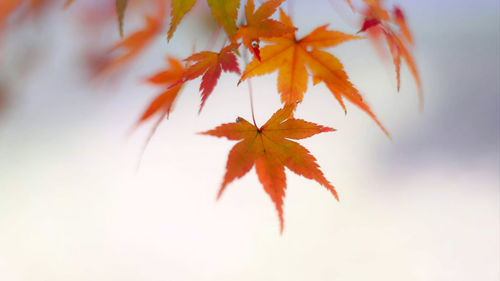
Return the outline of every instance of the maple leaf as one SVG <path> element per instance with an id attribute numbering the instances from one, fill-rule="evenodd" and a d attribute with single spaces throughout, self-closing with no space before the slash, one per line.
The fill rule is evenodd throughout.
<path id="1" fill-rule="evenodd" d="M 395 66 L 397 85 L 397 90 L 399 91 L 401 82 L 400 75 L 401 65 L 401 61 L 405 60 L 414 79 L 418 87 L 419 103 L 421 109 L 423 105 L 423 96 L 421 82 L 414 58 L 409 49 L 413 44 L 413 38 L 409 29 L 403 12 L 399 7 L 395 7 L 391 17 L 390 13 L 382 7 L 381 0 L 364 0 L 367 6 L 365 13 L 365 18 L 360 32 L 365 31 L 373 31 L 368 33 L 368 36 L 378 49 L 381 41 L 377 39 L 380 33 L 384 35 Z M 395 24 L 399 29 L 399 34 L 390 24 Z"/>
<path id="2" fill-rule="evenodd" d="M 258 178 L 266 192 L 274 203 L 278 213 L 280 224 L 280 231 L 283 232 L 284 223 L 283 214 L 283 201 L 285 194 L 286 184 L 285 167 L 297 174 L 316 181 L 330 191 L 338 201 L 338 196 L 336 190 L 324 176 L 315 159 L 308 150 L 293 140 L 305 139 L 319 133 L 333 131 L 333 129 L 298 119 L 289 118 L 293 111 L 293 106 L 286 106 L 279 110 L 260 128 L 239 117 L 234 123 L 223 124 L 212 130 L 207 131 L 200 134 L 221 137 L 225 137 L 230 140 L 240 141 L 231 149 L 228 158 L 224 179 L 217 196 L 219 199 L 227 185 L 236 179 L 244 176 L 255 165 Z"/>
<path id="3" fill-rule="evenodd" d="M 385 21 L 390 20 L 390 16 L 388 12 L 382 7 L 382 4 L 380 0 L 363 0 L 366 5 L 370 7 L 368 11 L 367 12 L 367 18 L 371 18 L 378 19 L 381 21 Z"/>
<path id="4" fill-rule="evenodd" d="M 157 73 L 147 79 L 146 81 L 154 85 L 162 86 L 166 89 L 158 95 L 148 106 L 139 119 L 135 127 L 138 126 L 155 115 L 160 114 L 160 116 L 156 122 L 147 138 L 143 148 L 143 152 L 152 137 L 156 131 L 159 125 L 164 118 L 168 118 L 173 107 L 175 101 L 179 93 L 182 88 L 183 84 L 178 84 L 173 87 L 169 87 L 182 78 L 185 70 L 181 62 L 177 59 L 169 56 L 167 59 L 169 66 L 168 68 Z"/>
<path id="5" fill-rule="evenodd" d="M 413 45 L 413 40 L 410 29 L 409 28 L 406 22 L 406 20 L 405 16 L 403 12 L 400 8 L 396 6 L 393 13 L 394 15 L 394 21 L 397 25 L 401 31 L 403 37 L 408 44 Z"/>
<path id="6" fill-rule="evenodd" d="M 219 53 L 204 51 L 194 54 L 187 58 L 185 61 L 194 63 L 185 72 L 181 79 L 171 87 L 175 86 L 203 75 L 200 90 L 202 93 L 202 99 L 199 111 L 200 113 L 208 97 L 212 92 L 216 85 L 222 71 L 229 72 L 234 72 L 240 75 L 240 71 L 236 57 L 233 51 L 238 48 L 239 44 L 233 43 L 221 49 Z"/>
<path id="7" fill-rule="evenodd" d="M 272 19 L 269 19 L 284 0 L 269 0 L 261 4 L 259 8 L 255 11 L 254 0 L 248 0 L 247 4 L 245 8 L 246 25 L 240 26 L 235 36 L 234 40 L 242 39 L 243 43 L 252 53 L 255 56 L 260 60 L 260 38 L 269 38 L 282 36 L 286 34 L 293 33 L 296 29 L 295 27 L 286 25 Z"/>
<path id="8" fill-rule="evenodd" d="M 104 62 L 99 68 L 98 72 L 102 75 L 109 74 L 114 72 L 133 59 L 141 53 L 161 30 L 163 23 L 163 19 L 165 12 L 165 7 L 162 1 L 155 1 L 158 3 L 157 14 L 153 16 L 149 15 L 145 17 L 146 25 L 144 28 L 133 33 L 126 37 L 110 49 L 107 53 L 111 54 L 121 52 L 121 54 Z"/>
<path id="9" fill-rule="evenodd" d="M 171 20 L 167 38 L 169 40 L 171 39 L 178 25 L 186 13 L 189 12 L 196 2 L 196 0 L 172 0 L 171 5 Z"/>
<path id="10" fill-rule="evenodd" d="M 313 30 L 310 34 L 299 40 L 292 34 L 277 38 L 266 39 L 272 44 L 262 47 L 261 54 L 262 60 L 254 59 L 246 68 L 239 82 L 254 76 L 267 74 L 278 70 L 278 90 L 281 95 L 281 101 L 285 104 L 295 105 L 303 100 L 303 96 L 307 89 L 308 77 L 307 67 L 312 73 L 315 84 L 323 81 L 346 112 L 346 108 L 343 101 L 343 97 L 350 101 L 368 114 L 379 126 L 388 137 L 391 137 L 358 92 L 356 88 L 350 83 L 341 63 L 337 58 L 321 49 L 335 46 L 347 41 L 362 38 L 357 36 L 346 34 L 341 32 L 328 30 L 326 24 Z M 281 10 L 280 19 L 282 23 L 288 26 L 293 26 L 291 19 Z"/>
<path id="11" fill-rule="evenodd" d="M 206 0 L 211 9 L 213 17 L 219 25 L 223 26 L 229 38 L 232 39 L 237 30 L 236 25 L 237 11 L 240 5 L 240 0 Z M 186 13 L 190 11 L 195 4 L 197 0 L 172 0 L 171 8 L 171 20 L 167 38 L 169 40 L 171 39 L 177 27 Z"/>
<path id="12" fill-rule="evenodd" d="M 240 0 L 206 0 L 211 9 L 213 17 L 217 21 L 219 25 L 223 26 L 227 34 L 229 39 L 232 40 L 237 30 L 236 21 L 238 14 L 238 9 L 240 5 Z"/>
<path id="13" fill-rule="evenodd" d="M 128 1 L 129 0 L 116 0 L 115 3 L 115 7 L 117 12 L 120 36 L 123 37 L 124 31 L 123 33 L 123 28 L 124 14 L 127 7 Z M 68 8 L 75 0 L 66 0 L 65 5 L 64 3 L 64 8 Z"/>
<path id="14" fill-rule="evenodd" d="M 161 111 L 163 116 L 168 117 L 172 109 L 173 104 L 179 92 L 183 85 L 179 84 L 172 86 L 183 77 L 185 70 L 181 62 L 173 57 L 168 57 L 167 60 L 170 67 L 157 73 L 146 80 L 148 82 L 155 85 L 163 86 L 166 89 L 152 101 L 139 120 L 140 123 L 148 119 L 155 114 Z"/>

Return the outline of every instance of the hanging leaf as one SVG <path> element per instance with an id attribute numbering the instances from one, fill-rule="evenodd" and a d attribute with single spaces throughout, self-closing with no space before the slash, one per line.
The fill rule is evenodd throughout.
<path id="1" fill-rule="evenodd" d="M 120 53 L 120 54 L 107 61 L 100 67 L 98 71 L 100 75 L 108 75 L 118 70 L 133 59 L 143 51 L 157 34 L 161 31 L 162 23 L 159 19 L 148 16 L 146 18 L 146 26 L 142 29 L 133 33 L 118 43 L 109 50 L 110 55 L 116 53 Z"/>
<path id="2" fill-rule="evenodd" d="M 355 88 L 348 79 L 341 63 L 337 58 L 321 49 L 333 47 L 350 40 L 362 38 L 357 36 L 346 34 L 341 32 L 328 30 L 326 25 L 316 29 L 302 39 L 297 39 L 293 33 L 282 37 L 267 39 L 270 44 L 263 48 L 261 54 L 262 60 L 254 59 L 246 68 L 240 80 L 241 81 L 257 75 L 267 74 L 278 70 L 278 90 L 281 95 L 281 103 L 294 106 L 302 101 L 303 96 L 307 89 L 308 75 L 307 68 L 311 71 L 316 83 L 323 81 L 346 112 L 346 108 L 343 101 L 343 96 L 364 111 L 376 122 L 386 135 L 390 137 L 389 133 L 383 126 Z M 281 10 L 280 20 L 284 25 L 293 26 L 291 19 Z"/>
<path id="3" fill-rule="evenodd" d="M 234 40 L 242 39 L 243 43 L 252 53 L 260 61 L 260 38 L 269 38 L 283 36 L 294 32 L 296 28 L 292 26 L 288 26 L 269 18 L 274 14 L 276 10 L 284 0 L 269 0 L 265 2 L 255 11 L 254 0 L 248 0 L 246 7 L 245 6 L 246 25 L 240 26 L 235 36 Z"/>
<path id="4" fill-rule="evenodd" d="M 222 71 L 234 72 L 240 75 L 240 72 L 236 57 L 233 52 L 238 48 L 239 44 L 235 44 L 233 43 L 221 49 L 222 50 L 218 53 L 206 51 L 194 54 L 186 59 L 185 61 L 194 63 L 185 72 L 182 78 L 174 86 L 180 83 L 185 83 L 185 82 L 196 78 L 203 75 L 200 90 L 202 93 L 202 100 L 199 111 L 201 111 L 207 99 L 215 87 Z"/>
<path id="5" fill-rule="evenodd" d="M 293 111 L 293 106 L 286 106 L 278 111 L 260 128 L 239 117 L 234 123 L 224 124 L 212 130 L 202 133 L 218 137 L 225 137 L 230 140 L 239 141 L 231 150 L 228 157 L 224 179 L 217 196 L 219 199 L 227 185 L 236 179 L 244 176 L 255 165 L 258 178 L 266 192 L 274 203 L 278 213 L 280 224 L 280 231 L 283 232 L 284 223 L 283 214 L 283 201 L 285 194 L 286 184 L 285 167 L 297 174 L 316 181 L 332 193 L 338 201 L 338 196 L 336 190 L 324 176 L 315 159 L 308 150 L 293 140 L 304 139 L 323 132 L 331 132 L 333 129 L 298 119 L 289 118 Z"/>
<path id="6" fill-rule="evenodd" d="M 166 69 L 159 72 L 147 79 L 148 82 L 152 84 L 164 87 L 165 90 L 152 101 L 141 117 L 138 123 L 141 123 L 150 118 L 157 113 L 161 113 L 168 118 L 177 96 L 183 85 L 184 84 L 178 84 L 173 87 L 170 87 L 182 78 L 185 70 L 181 62 L 173 57 L 168 57 L 169 68 Z"/>
<path id="7" fill-rule="evenodd" d="M 238 15 L 238 9 L 240 5 L 240 0 L 206 0 L 211 9 L 213 17 L 217 21 L 220 26 L 223 26 L 229 39 L 231 40 L 233 39 L 237 29 L 236 23 L 236 19 Z"/>
<path id="8" fill-rule="evenodd" d="M 212 15 L 219 25 L 224 28 L 229 38 L 232 40 L 237 30 L 236 21 L 238 14 L 238 9 L 240 5 L 240 0 L 206 0 L 211 9 Z M 170 28 L 168 32 L 168 40 L 171 39 L 178 25 L 182 20 L 186 13 L 190 11 L 195 4 L 197 0 L 173 0 L 172 2 L 171 19 Z"/>
<path id="9" fill-rule="evenodd" d="M 168 35 L 167 39 L 170 40 L 172 37 L 178 25 L 186 13 L 190 11 L 196 2 L 196 0 L 172 0 L 171 9 L 171 18 L 170 27 L 168 31 Z"/>
<path id="10" fill-rule="evenodd" d="M 403 12 L 400 8 L 396 6 L 393 13 L 394 17 L 393 18 L 395 23 L 396 23 L 400 30 L 406 43 L 410 44 L 408 45 L 413 45 L 413 40 L 410 29 L 409 28 L 406 22 L 406 20 L 405 16 Z"/>
<path id="11" fill-rule="evenodd" d="M 391 17 L 388 11 L 384 9 L 379 0 L 364 0 L 367 6 L 365 13 L 366 18 L 360 31 L 375 31 L 373 32 L 367 32 L 368 36 L 375 45 L 377 49 L 381 49 L 380 45 L 383 41 L 378 40 L 378 34 L 384 35 L 392 57 L 395 68 L 397 84 L 397 89 L 399 92 L 401 81 L 400 77 L 401 67 L 401 61 L 405 60 L 418 88 L 419 102 L 419 106 L 422 110 L 423 104 L 423 98 L 422 85 L 417 68 L 416 63 L 410 50 L 413 45 L 413 39 L 410 30 L 407 25 L 405 17 L 402 11 L 398 6 L 394 8 L 393 16 Z M 399 30 L 394 29 L 391 24 L 397 26 Z"/>

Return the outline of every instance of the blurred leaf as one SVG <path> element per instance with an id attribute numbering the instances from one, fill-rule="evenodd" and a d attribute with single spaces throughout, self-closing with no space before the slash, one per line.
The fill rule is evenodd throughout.
<path id="1" fill-rule="evenodd" d="M 121 68 L 125 64 L 137 56 L 154 38 L 161 30 L 162 24 L 161 19 L 155 18 L 157 17 L 146 16 L 146 26 L 142 29 L 137 31 L 126 37 L 110 49 L 109 53 L 120 53 L 119 55 L 101 65 L 98 71 L 100 75 L 107 75 L 112 73 Z"/>
<path id="2" fill-rule="evenodd" d="M 158 112 L 163 112 L 168 117 L 172 109 L 173 104 L 183 84 L 179 84 L 173 87 L 169 87 L 182 78 L 184 73 L 184 68 L 181 62 L 173 57 L 168 57 L 169 68 L 161 71 L 148 78 L 147 81 L 152 84 L 157 85 L 163 86 L 165 90 L 153 100 L 149 106 L 140 118 L 139 123 L 140 123 L 148 119 Z"/>
<path id="3" fill-rule="evenodd" d="M 67 0 L 64 5 L 65 8 L 69 7 L 74 1 L 75 0 Z"/>
<path id="4" fill-rule="evenodd" d="M 400 75 L 402 58 L 406 61 L 412 75 L 418 88 L 419 102 L 420 109 L 423 107 L 423 95 L 421 82 L 415 61 L 411 53 L 410 49 L 413 45 L 413 39 L 409 28 L 407 25 L 405 17 L 402 11 L 398 6 L 394 8 L 393 16 L 390 17 L 389 12 L 381 6 L 381 1 L 377 0 L 364 0 L 367 6 L 366 17 L 363 23 L 363 26 L 360 31 L 380 30 L 384 35 L 395 65 L 397 85 L 397 90 L 399 91 L 401 82 Z M 383 43 L 375 38 L 379 32 L 368 32 L 368 34 L 378 49 L 380 49 L 379 44 Z M 390 25 L 393 24 L 400 29 L 396 30 Z"/>
<path id="5" fill-rule="evenodd" d="M 219 25 L 223 26 L 230 40 L 232 40 L 236 32 L 237 28 L 236 23 L 236 19 L 238 15 L 238 9 L 240 5 L 240 0 L 206 0 L 211 9 L 214 18 L 219 24 Z"/>

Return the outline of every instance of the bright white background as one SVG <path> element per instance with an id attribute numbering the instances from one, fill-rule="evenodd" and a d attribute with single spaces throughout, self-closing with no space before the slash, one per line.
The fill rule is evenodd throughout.
<path id="1" fill-rule="evenodd" d="M 281 236 L 274 206 L 263 190 L 253 170 L 246 177 L 231 184 L 220 201 L 214 200 L 223 176 L 227 154 L 234 142 L 195 134 L 240 116 L 250 119 L 247 85 L 236 87 L 237 75 L 224 73 L 201 115 L 197 115 L 200 98 L 197 79 L 184 89 L 169 120 L 162 124 L 146 151 L 139 169 L 135 170 L 140 150 L 152 123 L 147 123 L 131 136 L 126 134 L 158 90 L 139 81 L 164 67 L 164 56 L 170 54 L 183 58 L 189 54 L 196 25 L 195 14 L 188 16 L 169 45 L 161 38 L 116 82 L 98 86 L 88 84 L 78 69 L 81 38 L 71 10 L 54 12 L 34 25 L 21 26 L 5 35 L 5 58 L 0 65 L 0 76 L 10 89 L 5 110 L 0 114 L 0 280 L 403 280 L 499 280 L 500 249 L 499 168 L 499 1 L 401 1 L 417 40 L 416 55 L 424 86 L 425 110 L 418 112 L 416 87 L 406 67 L 402 68 L 402 92 L 396 93 L 393 67 L 382 63 L 367 41 L 351 42 L 334 49 L 352 80 L 394 137 L 391 143 L 368 117 L 351 105 L 347 117 L 325 87 L 311 85 L 296 116 L 339 130 L 301 141 L 316 157 L 326 176 L 339 190 L 340 203 L 316 183 L 287 172 L 288 189 L 285 204 L 285 231 Z M 295 1 L 293 16 L 301 37 L 325 22 L 347 33 L 357 29 L 345 23 L 327 0 Z M 262 125 L 279 106 L 275 74 L 254 79 L 257 122 Z M 37 62 L 27 71 L 18 66 L 34 51 Z M 348 8 L 338 0 L 340 12 L 350 17 Z M 205 38 L 199 38 L 198 46 L 205 46 Z M 131 20 L 126 33 L 136 27 Z"/>

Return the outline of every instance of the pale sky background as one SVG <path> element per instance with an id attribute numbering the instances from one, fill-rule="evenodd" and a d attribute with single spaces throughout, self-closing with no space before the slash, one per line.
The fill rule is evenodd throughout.
<path id="1" fill-rule="evenodd" d="M 129 137 L 127 133 L 159 89 L 139 82 L 163 67 L 166 54 L 184 58 L 191 53 L 198 11 L 189 14 L 168 46 L 161 37 L 129 69 L 121 79 L 104 85 L 89 84 L 81 74 L 81 51 L 86 39 L 74 18 L 79 3 L 66 12 L 57 10 L 38 20 L 9 29 L 2 41 L 5 57 L 0 62 L 0 80 L 8 90 L 6 107 L 0 114 L 0 281 L 124 280 L 283 280 L 492 281 L 500 280 L 500 109 L 499 2 L 494 0 L 468 1 L 400 1 L 416 39 L 415 54 L 424 86 L 425 110 L 418 111 L 416 87 L 406 66 L 402 71 L 402 90 L 397 94 L 393 66 L 383 64 L 367 41 L 350 42 L 331 50 L 344 64 L 346 71 L 393 137 L 390 142 L 370 118 L 349 104 L 347 117 L 325 87 L 310 85 L 297 117 L 336 128 L 336 132 L 318 135 L 300 142 L 316 156 L 324 174 L 338 188 L 340 203 L 318 184 L 287 171 L 284 234 L 280 235 L 277 213 L 253 171 L 230 185 L 220 201 L 214 199 L 223 177 L 227 155 L 234 142 L 195 134 L 240 117 L 251 119 L 246 84 L 236 87 L 237 75 L 225 73 L 199 116 L 199 78 L 185 87 L 169 120 L 162 124 L 145 152 L 140 169 L 136 171 L 139 153 L 153 121 L 146 124 Z M 339 0 L 336 11 L 327 0 L 294 1 L 293 16 L 301 37 L 320 25 L 331 22 L 331 28 L 352 33 L 357 29 L 343 21 L 338 12 L 350 16 L 350 10 Z M 275 74 L 253 79 L 257 124 L 262 124 L 280 107 Z M 131 33 L 141 21 L 131 16 L 124 30 Z M 197 34 L 198 51 L 207 45 L 203 34 Z M 115 26 L 109 31 L 113 40 L 119 39 Z"/>

